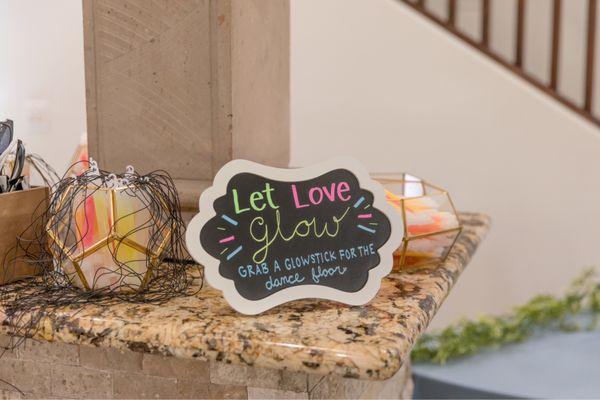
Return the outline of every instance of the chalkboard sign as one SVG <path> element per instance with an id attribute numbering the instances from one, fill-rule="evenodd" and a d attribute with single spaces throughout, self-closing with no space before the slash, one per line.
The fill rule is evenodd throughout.
<path id="1" fill-rule="evenodd" d="M 225 297 L 232 307 L 245 314 L 255 314 L 285 302 L 303 298 L 323 298 L 355 305 L 366 303 L 373 298 L 379 289 L 381 278 L 390 272 L 393 258 L 392 253 L 402 243 L 402 218 L 386 201 L 383 188 L 371 179 L 363 167 L 354 159 L 338 159 L 301 169 L 283 169 L 270 167 L 243 160 L 234 160 L 223 167 L 216 176 L 213 186 L 204 191 L 200 199 L 200 213 L 191 221 L 186 234 L 186 241 L 191 255 L 205 266 L 205 275 L 210 285 L 223 291 Z"/>

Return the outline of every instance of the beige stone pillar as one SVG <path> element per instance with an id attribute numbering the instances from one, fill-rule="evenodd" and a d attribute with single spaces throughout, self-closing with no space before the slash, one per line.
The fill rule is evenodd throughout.
<path id="1" fill-rule="evenodd" d="M 287 165 L 289 158 L 289 0 L 83 0 L 88 138 L 90 155 L 99 161 L 101 168 L 122 172 L 127 164 L 133 164 L 140 173 L 164 168 L 176 180 L 184 209 L 190 211 L 196 208 L 199 194 L 223 164 L 234 158 L 244 158 L 279 166 Z"/>
<path id="2" fill-rule="evenodd" d="M 319 375 L 230 364 L 172 357 L 132 351 L 73 344 L 28 341 L 13 351 L 6 351 L 0 363 L 0 398 L 7 399 L 34 398 L 73 399 L 90 398 L 123 399 L 256 399 L 397 399 L 412 398 L 413 385 L 410 365 L 405 365 L 390 379 L 383 381 L 360 380 L 333 375 Z M 8 344 L 8 338 L 0 334 L 0 344 Z"/>

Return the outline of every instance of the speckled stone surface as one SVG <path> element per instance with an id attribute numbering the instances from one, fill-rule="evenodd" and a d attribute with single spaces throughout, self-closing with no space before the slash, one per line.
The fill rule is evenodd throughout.
<path id="1" fill-rule="evenodd" d="M 64 309 L 43 319 L 36 334 L 37 338 L 68 343 L 78 343 L 205 360 L 319 374 L 337 374 L 345 377 L 378 380 L 390 378 L 398 371 L 408 357 L 412 345 L 426 327 L 465 267 L 489 228 L 489 218 L 483 214 L 461 213 L 464 229 L 453 250 L 445 263 L 437 268 L 392 274 L 385 279 L 376 298 L 364 306 L 348 306 L 329 301 L 307 300 L 292 302 L 256 316 L 244 316 L 231 309 L 216 290 L 206 287 L 195 296 L 176 298 L 163 305 L 123 304 L 107 306 L 89 305 L 72 310 Z"/>

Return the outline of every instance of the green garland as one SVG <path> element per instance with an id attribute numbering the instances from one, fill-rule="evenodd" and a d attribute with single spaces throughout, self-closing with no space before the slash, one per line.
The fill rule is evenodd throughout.
<path id="1" fill-rule="evenodd" d="M 499 347 L 506 344 L 520 342 L 528 338 L 537 330 L 541 328 L 568 331 L 580 330 L 580 326 L 572 320 L 578 314 L 587 313 L 592 315 L 592 322 L 588 328 L 593 330 L 600 315 L 600 284 L 597 273 L 593 268 L 585 271 L 577 278 L 573 282 L 564 296 L 538 295 L 525 304 L 515 308 L 512 314 L 500 316 L 486 316 L 473 320 L 462 320 L 438 332 L 423 335 L 412 350 L 412 361 L 417 362 L 428 362 L 444 364 L 448 359 L 473 354 L 486 347 Z"/>

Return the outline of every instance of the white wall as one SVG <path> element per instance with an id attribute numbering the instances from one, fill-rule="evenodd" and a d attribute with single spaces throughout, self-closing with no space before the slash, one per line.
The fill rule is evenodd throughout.
<path id="1" fill-rule="evenodd" d="M 435 326 L 444 325 L 462 315 L 473 315 L 483 312 L 501 312 L 539 292 L 562 290 L 583 267 L 599 263 L 600 229 L 600 131 L 492 62 L 426 21 L 399 2 L 391 0 L 304 0 L 292 2 L 292 165 L 304 165 L 336 155 L 349 154 L 361 159 L 372 171 L 408 171 L 449 189 L 459 209 L 486 212 L 494 218 L 493 230 L 434 322 Z"/>
<path id="2" fill-rule="evenodd" d="M 62 174 L 86 128 L 85 113 L 85 94 L 83 60 L 83 35 L 81 1 L 69 0 L 38 1 L 34 0 L 1 0 L 0 5 L 0 119 L 10 118 L 15 121 L 15 135 L 25 141 L 28 150 L 40 154 Z"/>

